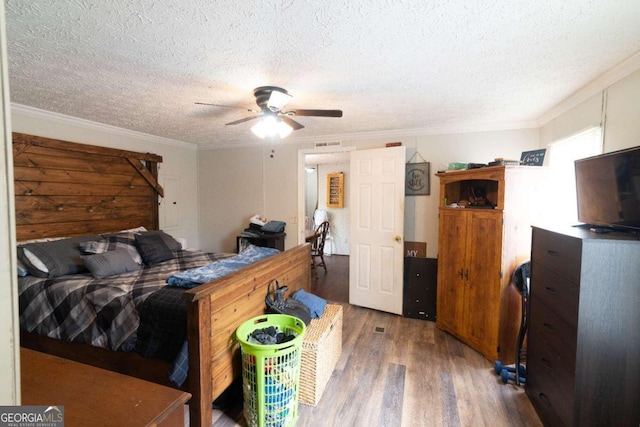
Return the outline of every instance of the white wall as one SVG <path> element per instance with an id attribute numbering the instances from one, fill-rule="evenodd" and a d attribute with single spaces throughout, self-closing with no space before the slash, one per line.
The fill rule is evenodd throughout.
<path id="1" fill-rule="evenodd" d="M 604 151 L 609 152 L 631 147 L 640 146 L 640 70 L 639 70 L 609 87 L 607 91 L 606 116 L 606 125 L 604 137 Z"/>
<path id="2" fill-rule="evenodd" d="M 147 152 L 163 156 L 163 162 L 158 165 L 160 182 L 166 176 L 177 178 L 179 195 L 165 194 L 165 200 L 179 200 L 180 205 L 178 210 L 179 226 L 166 228 L 160 224 L 170 235 L 186 238 L 190 247 L 199 247 L 198 220 L 198 180 L 196 166 L 197 149 L 194 145 L 133 132 L 59 115 L 19 107 L 12 110 L 12 131 L 73 142 L 140 152 Z M 160 204 L 161 218 L 164 204 Z"/>
<path id="3" fill-rule="evenodd" d="M 540 128 L 540 147 L 544 148 L 550 143 L 570 136 L 589 127 L 599 125 L 604 120 L 604 145 L 603 149 L 605 153 L 631 147 L 640 146 L 640 122 L 638 114 L 640 110 L 640 69 L 630 74 L 616 82 L 567 111 L 550 120 Z"/>
<path id="4" fill-rule="evenodd" d="M 270 219 L 280 219 L 288 222 L 287 228 L 286 249 L 297 244 L 295 228 L 289 219 L 297 217 L 297 152 L 301 149 L 310 149 L 312 144 L 284 141 L 278 144 L 267 143 L 261 148 L 238 148 L 214 150 L 203 150 L 198 156 L 201 191 L 200 200 L 201 246 L 209 250 L 220 251 L 235 251 L 235 235 L 245 228 L 251 215 L 259 213 Z M 460 134 L 415 136 L 400 138 L 380 138 L 362 139 L 343 136 L 342 147 L 353 146 L 357 149 L 379 148 L 392 141 L 401 141 L 407 148 L 407 162 L 417 149 L 425 160 L 432 163 L 431 196 L 408 196 L 405 201 L 405 240 L 427 242 L 427 257 L 437 257 L 437 222 L 439 189 L 438 180 L 433 175 L 439 166 L 446 166 L 450 162 L 472 162 L 485 163 L 498 157 L 519 159 L 522 151 L 536 149 L 538 145 L 538 129 L 524 129 Z M 320 188 L 319 197 L 324 197 Z"/>
<path id="5" fill-rule="evenodd" d="M 217 252 L 236 252 L 236 237 L 244 228 L 248 227 L 250 217 L 256 214 L 265 216 L 263 177 L 264 172 L 263 161 L 263 150 L 252 148 L 240 148 L 224 150 L 205 150 L 198 153 L 198 172 L 200 187 L 200 201 L 199 216 L 201 249 Z"/>
<path id="6" fill-rule="evenodd" d="M 203 150 L 198 153 L 198 173 L 200 185 L 200 217 L 201 249 L 219 252 L 236 252 L 236 237 L 243 229 L 248 227 L 251 216 L 258 214 L 270 220 L 279 220 L 287 223 L 286 232 L 285 249 L 297 245 L 296 234 L 297 220 L 297 147 L 284 144 L 272 144 L 267 142 L 261 147 L 250 147 L 213 150 Z"/>
<path id="7" fill-rule="evenodd" d="M 308 218 L 307 228 L 304 229 L 308 230 L 313 229 L 313 215 L 318 203 L 318 165 L 313 165 L 313 171 L 309 172 L 305 170 L 304 178 L 305 182 L 305 188 L 304 192 L 305 196 L 305 217 Z"/>
<path id="8" fill-rule="evenodd" d="M 552 119 L 539 129 L 540 139 L 540 148 L 545 148 L 548 144 L 580 132 L 588 128 L 600 125 L 601 119 L 602 93 L 597 93 L 575 107 Z"/>

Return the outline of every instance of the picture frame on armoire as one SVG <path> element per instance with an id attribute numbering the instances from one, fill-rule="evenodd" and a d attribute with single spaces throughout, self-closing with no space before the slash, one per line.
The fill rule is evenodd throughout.
<path id="1" fill-rule="evenodd" d="M 534 150 L 522 152 L 520 162 L 521 165 L 534 166 L 541 166 L 543 165 L 546 152 L 546 149 L 537 149 L 539 150 Z"/>

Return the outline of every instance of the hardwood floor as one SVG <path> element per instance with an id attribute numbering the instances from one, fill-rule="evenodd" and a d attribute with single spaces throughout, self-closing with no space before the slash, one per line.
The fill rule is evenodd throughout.
<path id="1" fill-rule="evenodd" d="M 311 292 L 333 302 L 343 304 L 343 352 L 319 403 L 316 407 L 300 405 L 297 426 L 380 426 L 388 427 L 439 426 L 542 426 L 522 387 L 504 385 L 494 373 L 492 363 L 478 353 L 449 335 L 437 329 L 434 322 L 408 318 L 359 307 L 348 304 L 348 256 L 334 255 L 326 258 L 328 273 L 320 268 L 317 280 L 313 278 Z M 224 410 L 214 410 L 214 426 L 246 426 L 240 403 Z"/>

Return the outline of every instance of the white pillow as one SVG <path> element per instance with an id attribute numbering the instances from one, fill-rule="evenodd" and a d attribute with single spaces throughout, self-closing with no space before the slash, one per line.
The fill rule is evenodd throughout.
<path id="1" fill-rule="evenodd" d="M 29 250 L 27 249 L 23 249 L 25 257 L 29 260 L 33 267 L 43 272 L 48 274 L 49 270 L 45 264 L 34 254 Z"/>

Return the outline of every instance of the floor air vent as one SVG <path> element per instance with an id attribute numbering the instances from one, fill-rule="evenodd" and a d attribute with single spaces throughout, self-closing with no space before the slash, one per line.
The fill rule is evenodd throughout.
<path id="1" fill-rule="evenodd" d="M 385 329 L 386 328 L 377 326 L 375 327 L 374 328 L 374 333 L 383 334 L 385 333 Z"/>

